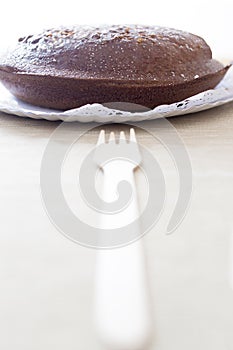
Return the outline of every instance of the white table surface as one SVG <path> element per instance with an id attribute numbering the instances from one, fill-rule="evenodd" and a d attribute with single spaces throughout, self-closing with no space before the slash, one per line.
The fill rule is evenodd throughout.
<path id="1" fill-rule="evenodd" d="M 231 237 L 233 193 L 233 103 L 228 104 L 205 112 L 170 119 L 185 143 L 191 157 L 194 181 L 194 190 L 191 205 L 183 222 L 172 236 L 165 236 L 165 231 L 167 216 L 172 210 L 177 187 L 177 177 L 175 169 L 160 147 L 138 133 L 138 138 L 160 157 L 162 163 L 165 168 L 168 196 L 165 212 L 158 225 L 144 237 L 154 316 L 154 337 L 151 349 L 158 350 L 231 350 L 233 342 L 233 294 L 231 286 Z M 39 179 L 41 159 L 49 137 L 59 123 L 26 119 L 0 113 L 0 290 L 0 348 L 6 350 L 68 350 L 85 349 L 102 350 L 101 346 L 97 342 L 92 324 L 92 298 L 95 261 L 95 251 L 75 244 L 61 235 L 51 223 L 45 212 L 41 201 Z M 92 133 L 86 143 L 82 143 L 82 153 L 89 149 L 91 143 L 95 142 L 97 134 Z M 151 129 L 156 128 L 156 122 L 147 122 Z M 143 198 L 144 194 L 139 188 L 139 195 Z"/>

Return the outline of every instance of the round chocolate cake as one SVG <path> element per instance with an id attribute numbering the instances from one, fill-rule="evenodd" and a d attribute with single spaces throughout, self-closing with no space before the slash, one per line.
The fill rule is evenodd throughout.
<path id="1" fill-rule="evenodd" d="M 10 92 L 23 101 L 39 106 L 62 110 L 71 109 L 89 103 L 126 102 L 135 103 L 151 108 L 163 104 L 168 104 L 182 100 L 205 90 L 213 88 L 218 84 L 225 74 L 229 67 L 225 67 L 220 63 L 212 58 L 212 53 L 209 47 L 203 39 L 195 35 L 181 31 L 162 27 L 134 25 L 115 25 L 97 27 L 77 26 L 46 30 L 38 35 L 30 35 L 20 39 L 16 48 L 0 60 L 0 79 Z"/>

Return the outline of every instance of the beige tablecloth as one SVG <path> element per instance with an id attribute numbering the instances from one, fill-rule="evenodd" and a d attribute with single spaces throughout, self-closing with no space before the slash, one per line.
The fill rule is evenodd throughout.
<path id="1" fill-rule="evenodd" d="M 142 140 L 142 134 L 138 133 L 138 139 L 159 156 L 166 170 L 167 193 L 168 197 L 164 214 L 159 223 L 144 237 L 154 316 L 154 337 L 151 349 L 158 350 L 231 350 L 233 341 L 233 293 L 231 287 L 231 239 L 233 192 L 233 102 L 223 106 L 200 113 L 169 119 L 185 143 L 192 162 L 194 189 L 190 208 L 184 220 L 175 233 L 169 236 L 165 235 L 166 217 L 172 210 L 177 187 L 177 176 L 173 164 L 164 154 L 163 150 L 146 138 Z M 59 233 L 50 221 L 45 212 L 41 200 L 39 180 L 41 159 L 49 137 L 59 123 L 20 118 L 1 113 L 0 118 L 0 285 L 1 294 L 0 303 L 0 348 L 6 350 L 51 350 L 102 349 L 97 341 L 92 324 L 92 297 L 95 260 L 95 250 L 88 249 L 71 242 Z M 84 153 L 96 139 L 97 135 L 94 131 L 82 146 Z M 147 123 L 151 129 L 156 128 L 156 121 L 152 121 Z M 142 199 L 144 194 L 139 190 L 139 195 Z"/>

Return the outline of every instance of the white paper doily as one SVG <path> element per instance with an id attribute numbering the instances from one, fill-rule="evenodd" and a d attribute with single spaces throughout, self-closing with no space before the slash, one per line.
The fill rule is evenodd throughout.
<path id="1" fill-rule="evenodd" d="M 62 112 L 60 111 L 37 107 L 22 102 L 9 93 L 1 83 L 0 85 L 0 111 L 10 114 L 12 114 L 23 117 L 27 117 L 35 119 L 44 119 L 52 121 L 60 120 L 65 121 L 94 122 L 102 123 L 111 122 L 121 122 L 150 120 L 165 117 L 176 116 L 200 111 L 208 109 L 233 101 L 233 65 L 228 71 L 224 78 L 215 89 L 202 92 L 183 101 L 181 101 L 168 105 L 164 105 L 158 106 L 151 110 L 144 112 L 127 112 L 108 108 L 100 104 L 88 104 L 78 108 Z"/>

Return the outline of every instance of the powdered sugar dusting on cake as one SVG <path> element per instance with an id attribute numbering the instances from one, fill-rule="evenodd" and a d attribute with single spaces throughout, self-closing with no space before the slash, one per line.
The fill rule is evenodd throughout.
<path id="1" fill-rule="evenodd" d="M 22 72 L 35 74 L 82 78 L 122 80 L 131 80 L 156 84 L 166 83 L 172 85 L 178 82 L 182 83 L 191 79 L 196 75 L 202 76 L 208 67 L 199 64 L 195 65 L 195 61 L 211 59 L 211 52 L 204 40 L 194 35 L 178 30 L 156 26 L 131 25 L 93 26 L 78 26 L 62 27 L 55 29 L 48 29 L 37 35 L 30 35 L 20 39 L 17 48 L 6 61 L 6 65 L 11 66 Z M 176 64 L 174 68 L 174 57 L 176 57 Z"/>

